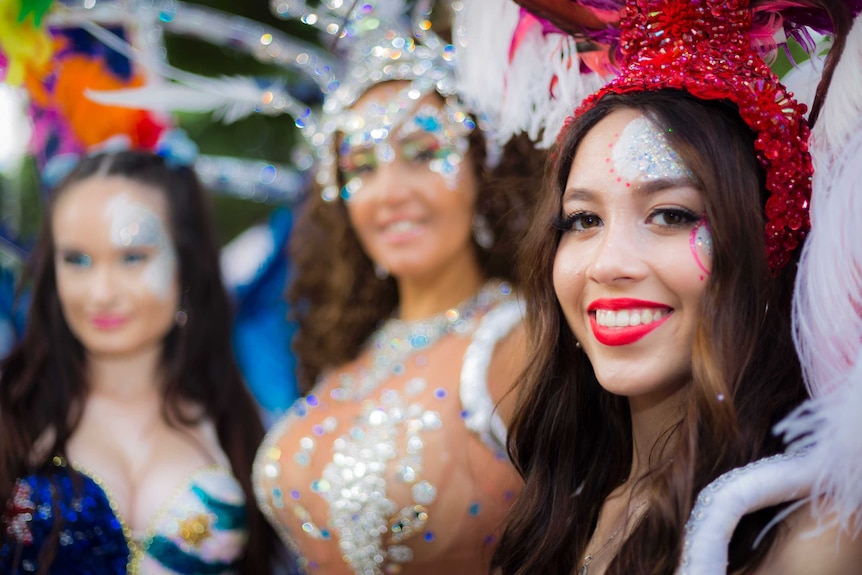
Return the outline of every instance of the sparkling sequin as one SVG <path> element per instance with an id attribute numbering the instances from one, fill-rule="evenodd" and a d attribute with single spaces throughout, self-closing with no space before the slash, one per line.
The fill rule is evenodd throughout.
<path id="1" fill-rule="evenodd" d="M 35 572 L 39 566 L 39 554 L 45 541 L 52 536 L 55 520 L 59 515 L 65 528 L 59 531 L 57 553 L 49 571 L 54 575 L 88 573 L 100 575 L 135 573 L 144 554 L 151 560 L 176 573 L 208 572 L 216 569 L 229 570 L 233 565 L 221 562 L 227 557 L 241 557 L 244 546 L 245 514 L 241 488 L 227 471 L 214 467 L 206 467 L 193 474 L 188 485 L 176 493 L 154 517 L 143 541 L 133 544 L 128 528 L 116 512 L 116 504 L 105 490 L 99 478 L 56 456 L 51 467 L 17 481 L 11 516 L 7 514 L 7 533 L 21 523 L 27 530 L 12 532 L 13 538 L 5 538 L 0 549 L 0 573 L 16 573 L 11 562 L 16 555 L 20 558 L 19 568 L 25 572 Z M 222 494 L 232 493 L 237 500 L 223 501 L 210 494 L 209 488 Z M 218 560 L 206 551 L 206 545 L 220 548 Z"/>
<path id="2" fill-rule="evenodd" d="M 124 248 L 143 247 L 156 247 L 156 254 L 144 263 L 143 279 L 145 283 L 155 295 L 163 299 L 169 297 L 172 282 L 176 274 L 177 260 L 176 251 L 169 234 L 166 230 L 163 220 L 159 215 L 147 206 L 131 199 L 127 193 L 120 193 L 107 204 L 104 216 L 111 226 L 111 241 L 115 246 Z"/>
<path id="3" fill-rule="evenodd" d="M 409 331 L 388 333 L 387 337 L 371 338 L 364 350 L 366 361 L 350 372 L 340 372 L 323 380 L 314 395 L 332 397 L 337 403 L 350 402 L 349 416 L 304 422 L 294 409 L 271 430 L 259 451 L 255 466 L 255 490 L 263 510 L 292 551 L 302 558 L 302 550 L 297 544 L 308 538 L 322 540 L 330 538 L 337 544 L 328 550 L 339 555 L 352 572 L 374 575 L 399 572 L 402 562 L 412 559 L 411 541 L 435 541 L 433 532 L 429 538 L 424 529 L 434 515 L 437 487 L 425 477 L 438 458 L 428 458 L 430 445 L 439 446 L 445 413 L 450 424 L 463 425 L 456 419 L 459 409 L 451 392 L 440 394 L 423 377 L 410 375 L 398 381 L 392 366 L 399 363 L 414 369 L 417 344 L 426 349 L 446 335 L 472 334 L 482 325 L 477 318 L 489 315 L 503 299 L 501 286 L 495 281 L 478 301 L 476 310 L 461 305 L 452 313 L 443 313 L 438 319 L 441 336 L 411 339 Z M 316 474 L 298 472 L 300 485 L 290 487 L 302 492 L 302 508 L 297 500 L 286 503 L 294 522 L 273 513 L 272 486 L 289 484 L 291 475 L 287 468 L 273 481 L 266 473 L 271 445 L 281 445 L 288 460 L 311 445 L 302 439 L 311 438 L 316 446 L 313 469 L 321 469 Z M 367 379 L 372 369 L 380 369 L 379 381 Z M 347 406 L 334 405 L 333 413 L 344 413 Z M 298 562 L 307 571 L 311 563 L 308 559 Z M 292 427 L 304 429 L 292 435 L 287 431 Z M 404 488 L 408 488 L 409 499 L 402 501 Z M 434 334 L 422 325 L 422 335 Z M 343 391 L 335 394 L 326 385 Z M 468 508 L 460 512 L 467 517 Z"/>
<path id="4" fill-rule="evenodd" d="M 672 148 L 664 134 L 651 121 L 644 117 L 640 117 L 631 121 L 623 130 L 612 151 L 613 164 L 620 176 L 630 181 L 640 180 L 645 181 L 664 179 L 671 181 L 692 177 L 691 172 L 685 167 L 676 151 Z"/>
<path id="5" fill-rule="evenodd" d="M 374 350 L 371 366 L 360 373 L 358 378 L 343 376 L 339 378 L 340 391 L 331 390 L 330 395 L 335 401 L 347 401 L 366 397 L 379 386 L 381 382 L 394 375 L 403 375 L 405 361 L 419 350 L 426 349 L 445 335 L 453 333 L 466 333 L 475 329 L 475 318 L 485 312 L 506 297 L 503 293 L 503 289 L 509 289 L 508 283 L 491 282 L 482 288 L 476 297 L 458 307 L 426 320 L 411 322 L 394 319 L 389 320 L 372 335 L 366 349 Z M 414 346 L 411 342 L 420 341 L 416 336 L 422 334 L 421 346 Z M 419 387 L 418 381 L 414 386 Z"/>
<path id="6" fill-rule="evenodd" d="M 680 3 L 673 0 L 632 0 L 621 10 L 620 43 L 624 65 L 621 74 L 596 93 L 586 99 L 575 112 L 575 117 L 583 114 L 605 95 L 665 89 L 680 89 L 705 100 L 727 99 L 737 105 L 742 120 L 756 133 L 755 146 L 758 159 L 766 171 L 766 188 L 770 194 L 765 207 L 767 222 L 765 232 L 767 261 L 774 274 L 788 263 L 810 228 L 808 209 L 810 201 L 813 169 L 808 147 L 809 130 L 804 117 L 806 106 L 796 101 L 752 46 L 750 0 L 705 0 L 697 2 Z"/>
<path id="7" fill-rule="evenodd" d="M 51 511 L 52 501 L 56 502 L 56 512 L 67 527 L 59 535 L 57 556 L 51 573 L 67 574 L 78 573 L 78 569 L 98 574 L 125 574 L 131 551 L 121 525 L 117 520 L 103 491 L 93 482 L 83 477 L 66 465 L 55 467 L 42 473 L 21 478 L 16 481 L 5 519 L 6 535 L 0 548 L 0 572 L 12 574 L 14 557 L 20 553 L 20 567 L 25 571 L 36 571 L 38 564 L 38 555 L 41 547 L 51 534 L 56 516 Z"/>
<path id="8" fill-rule="evenodd" d="M 677 575 L 695 575 L 701 571 L 692 570 L 692 564 L 696 563 L 699 558 L 695 553 L 693 542 L 702 539 L 699 533 L 702 529 L 702 525 L 715 499 L 723 499 L 730 493 L 735 493 L 745 481 L 751 481 L 765 467 L 773 467 L 779 469 L 788 462 L 807 457 L 808 451 L 802 451 L 780 454 L 764 458 L 724 473 L 709 484 L 699 493 L 695 506 L 685 526 L 683 550 L 677 571 Z M 711 554 L 701 553 L 706 556 Z"/>

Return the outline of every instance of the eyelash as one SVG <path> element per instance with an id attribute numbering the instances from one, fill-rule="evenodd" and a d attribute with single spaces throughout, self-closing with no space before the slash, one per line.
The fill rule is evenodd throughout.
<path id="1" fill-rule="evenodd" d="M 148 258 L 147 254 L 136 252 L 131 252 L 123 255 L 123 264 L 133 265 L 141 263 L 146 262 Z"/>
<path id="2" fill-rule="evenodd" d="M 89 255 L 78 253 L 69 253 L 67 254 L 63 254 L 62 259 L 63 263 L 76 266 L 83 267 L 88 267 L 92 264 L 91 259 Z"/>
<path id="3" fill-rule="evenodd" d="M 576 223 L 585 217 L 599 218 L 596 215 L 586 211 L 577 211 L 564 217 L 559 215 L 554 218 L 552 225 L 554 228 L 562 232 L 585 231 L 585 229 L 580 229 L 576 230 L 575 227 Z"/>
<path id="4" fill-rule="evenodd" d="M 681 208 L 659 208 L 650 213 L 647 219 L 649 221 L 653 220 L 658 216 L 673 216 L 679 219 L 678 223 L 658 224 L 666 228 L 674 228 L 685 227 L 700 221 L 701 217 L 695 213 L 689 210 Z M 578 211 L 566 216 L 556 216 L 552 222 L 552 227 L 562 232 L 584 232 L 599 224 L 577 229 L 576 224 L 586 218 L 594 218 L 601 221 L 599 217 L 595 214 L 587 211 Z"/>
<path id="5" fill-rule="evenodd" d="M 402 153 L 405 159 L 408 161 L 419 163 L 426 163 L 443 156 L 447 151 L 445 148 L 437 143 L 433 143 L 423 146 L 414 146 L 409 149 L 404 149 Z"/>

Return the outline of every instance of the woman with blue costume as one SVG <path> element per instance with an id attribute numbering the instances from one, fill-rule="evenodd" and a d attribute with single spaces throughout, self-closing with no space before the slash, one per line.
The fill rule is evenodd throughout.
<path id="1" fill-rule="evenodd" d="M 217 250 L 205 196 L 192 170 L 153 153 L 134 151 L 96 154 L 83 160 L 54 192 L 32 261 L 32 298 L 26 335 L 0 367 L 0 500 L 6 502 L 0 534 L 0 571 L 7 574 L 40 573 L 267 573 L 274 539 L 252 501 L 250 471 L 255 448 L 264 435 L 257 409 L 242 381 L 230 350 L 228 301 L 220 279 Z"/>

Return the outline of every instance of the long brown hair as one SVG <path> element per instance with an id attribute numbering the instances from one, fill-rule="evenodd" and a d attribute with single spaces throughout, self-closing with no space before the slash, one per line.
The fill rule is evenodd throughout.
<path id="1" fill-rule="evenodd" d="M 781 442 L 770 433 L 772 426 L 806 396 L 791 334 L 789 307 L 795 272 L 795 260 L 774 277 L 767 268 L 764 237 L 765 175 L 755 156 L 753 134 L 730 103 L 701 101 L 677 90 L 608 96 L 568 127 L 548 176 L 548 190 L 541 199 L 519 256 L 525 267 L 528 331 L 533 353 L 521 382 L 521 399 L 509 436 L 508 450 L 526 484 L 521 496 L 510 512 L 508 523 L 494 558 L 494 568 L 504 574 L 571 573 L 585 553 L 605 498 L 626 480 L 631 469 L 632 433 L 628 401 L 605 391 L 598 382 L 587 356 L 578 348 L 556 298 L 552 281 L 553 262 L 561 234 L 550 223 L 561 212 L 561 198 L 576 151 L 585 134 L 611 111 L 622 108 L 637 109 L 663 129 L 702 190 L 713 239 L 713 268 L 703 295 L 702 317 L 696 331 L 692 360 L 692 377 L 684 414 L 664 431 L 651 453 L 648 474 L 639 483 L 649 498 L 648 511 L 608 568 L 608 574 L 670 574 L 680 556 L 682 531 L 698 491 L 724 471 L 782 450 Z M 753 568 L 766 554 L 772 539 L 751 550 L 752 538 L 776 511 L 769 510 L 744 518 L 732 542 L 730 571 Z"/>
<path id="2" fill-rule="evenodd" d="M 56 199 L 71 185 L 97 175 L 120 176 L 152 187 L 163 193 L 169 208 L 169 225 L 177 253 L 183 306 L 188 316 L 187 326 L 172 328 L 164 340 L 162 363 L 165 376 L 162 389 L 162 417 L 171 425 L 193 425 L 203 418 L 213 421 L 221 445 L 246 496 L 249 541 L 240 571 L 249 575 L 267 572 L 274 547 L 274 535 L 256 507 L 250 479 L 253 459 L 264 432 L 256 406 L 239 373 L 230 346 L 230 304 L 221 280 L 217 247 L 209 205 L 194 172 L 188 167 L 169 168 L 162 157 L 143 152 L 126 151 L 109 155 L 101 154 L 84 159 L 56 190 L 46 212 L 37 246 L 31 258 L 32 295 L 24 337 L 0 366 L 0 502 L 8 501 L 15 479 L 49 465 L 53 455 L 66 456 L 67 443 L 79 424 L 88 390 L 85 351 L 65 321 L 58 296 L 54 264 L 54 241 L 50 224 Z M 40 461 L 33 461 L 35 443 L 50 430 L 52 439 Z M 181 400 L 190 401 L 202 408 L 199 419 L 191 419 L 179 408 Z M 56 539 L 44 548 L 41 557 L 52 557 Z M 40 565 L 40 572 L 48 572 L 50 565 Z"/>
<path id="3" fill-rule="evenodd" d="M 325 369 L 346 363 L 357 356 L 363 343 L 381 320 L 389 316 L 397 305 L 397 291 L 394 279 L 376 277 L 373 264 L 364 252 L 350 223 L 344 202 L 325 202 L 317 192 L 309 198 L 297 221 L 291 246 L 291 254 L 295 269 L 288 293 L 299 328 L 292 344 L 298 360 L 300 389 L 306 393 Z M 471 133 L 469 155 L 477 172 L 478 192 L 475 211 L 487 217 L 496 241 L 490 251 L 474 246 L 486 277 L 497 277 L 517 283 L 514 272 L 514 254 L 518 240 L 527 224 L 537 187 L 535 183 L 544 165 L 545 153 L 536 150 L 526 137 L 516 138 L 505 147 L 499 167 L 493 170 L 485 168 L 485 143 L 482 134 L 477 130 Z"/>

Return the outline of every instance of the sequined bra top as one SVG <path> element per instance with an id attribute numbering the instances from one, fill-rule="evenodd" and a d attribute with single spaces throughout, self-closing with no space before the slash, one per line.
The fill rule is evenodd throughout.
<path id="1" fill-rule="evenodd" d="M 424 322 L 389 321 L 374 334 L 357 360 L 326 376 L 271 429 L 258 452 L 252 477 L 259 506 L 298 560 L 301 573 L 349 574 L 485 572 L 502 518 L 521 483 L 505 454 L 505 429 L 489 393 L 487 376 L 495 347 L 522 321 L 523 311 L 506 284 L 497 282 L 487 285 L 473 301 Z"/>
<path id="2" fill-rule="evenodd" d="M 3 518 L 4 537 L 0 552 L 0 574 L 21 575 L 38 571 L 43 547 L 47 541 L 56 539 L 56 553 L 49 571 L 51 575 L 99 575 L 164 573 L 171 574 L 232 574 L 244 550 L 247 537 L 244 494 L 239 484 L 229 471 L 218 465 L 208 465 L 195 471 L 154 516 L 147 530 L 139 537 L 134 537 L 124 520 L 116 511 L 117 506 L 101 479 L 79 466 L 56 457 L 48 470 L 18 479 Z M 54 533 L 59 518 L 59 531 Z"/>

